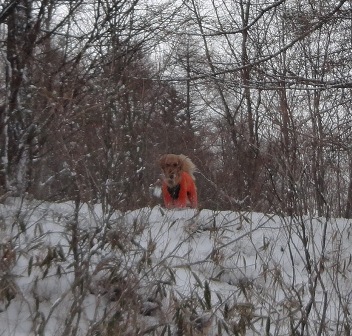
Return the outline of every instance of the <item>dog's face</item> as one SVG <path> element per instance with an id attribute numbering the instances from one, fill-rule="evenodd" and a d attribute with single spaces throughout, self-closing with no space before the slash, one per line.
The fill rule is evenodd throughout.
<path id="1" fill-rule="evenodd" d="M 164 174 L 166 183 L 170 188 L 174 187 L 180 183 L 183 162 L 179 155 L 171 154 L 164 154 L 160 159 L 160 166 Z"/>

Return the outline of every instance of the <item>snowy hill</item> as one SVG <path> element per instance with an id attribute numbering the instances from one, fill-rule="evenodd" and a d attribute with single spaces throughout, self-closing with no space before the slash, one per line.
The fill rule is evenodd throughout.
<path id="1" fill-rule="evenodd" d="M 295 218 L 274 216 L 257 213 L 216 212 L 209 210 L 166 210 L 160 207 L 146 208 L 125 213 L 104 210 L 101 205 L 91 206 L 69 202 L 59 204 L 9 199 L 0 206 L 0 335 L 231 335 L 350 335 L 352 321 L 350 314 L 352 294 L 351 277 L 352 263 L 351 220 L 299 217 Z"/>

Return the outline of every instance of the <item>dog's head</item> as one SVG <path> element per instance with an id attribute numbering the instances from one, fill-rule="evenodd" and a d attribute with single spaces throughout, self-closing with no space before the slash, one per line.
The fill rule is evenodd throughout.
<path id="1" fill-rule="evenodd" d="M 161 157 L 159 162 L 162 170 L 164 174 L 166 184 L 171 188 L 176 186 L 180 183 L 181 179 L 181 174 L 183 170 L 183 161 L 182 156 L 173 154 L 166 154 L 162 156 Z"/>

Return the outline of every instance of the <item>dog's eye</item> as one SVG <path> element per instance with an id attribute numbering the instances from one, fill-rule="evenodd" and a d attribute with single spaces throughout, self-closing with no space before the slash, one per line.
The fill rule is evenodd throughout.
<path id="1" fill-rule="evenodd" d="M 173 167 L 177 167 L 177 163 L 173 163 Z"/>

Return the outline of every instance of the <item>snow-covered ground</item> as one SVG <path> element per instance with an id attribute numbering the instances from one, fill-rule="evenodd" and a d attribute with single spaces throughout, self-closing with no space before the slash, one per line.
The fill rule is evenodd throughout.
<path id="1" fill-rule="evenodd" d="M 259 213 L 201 210 L 166 210 L 161 207 L 145 208 L 125 213 L 114 211 L 104 211 L 101 205 L 74 204 L 73 202 L 53 203 L 8 199 L 0 207 L 0 335 L 246 335 L 350 335 L 352 324 L 350 313 L 352 296 L 351 272 L 352 268 L 351 221 L 346 219 L 334 219 L 299 217 L 284 217 Z"/>

